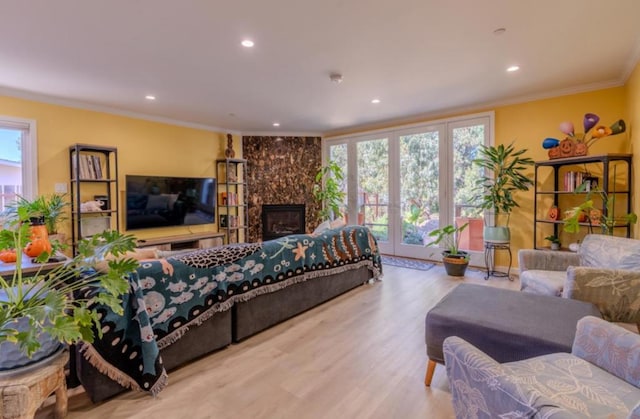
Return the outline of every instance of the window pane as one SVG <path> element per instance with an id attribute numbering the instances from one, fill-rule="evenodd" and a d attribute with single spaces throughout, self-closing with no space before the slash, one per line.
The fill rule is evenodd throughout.
<path id="1" fill-rule="evenodd" d="M 402 225 L 402 244 L 424 245 L 424 238 L 430 231 L 439 227 L 439 140 L 438 131 L 402 136 L 400 138 L 400 202 Z"/>
<path id="2" fill-rule="evenodd" d="M 22 188 L 22 171 L 21 150 L 22 130 L 0 128 L 0 210 L 4 209 L 7 204 L 14 200 L 17 194 L 21 194 Z"/>
<path id="3" fill-rule="evenodd" d="M 454 128 L 452 132 L 453 136 L 454 204 L 454 211 L 455 223 L 459 226 L 469 222 L 468 226 L 462 233 L 460 239 L 460 250 L 483 250 L 483 244 L 482 231 L 484 222 L 479 200 L 474 200 L 474 196 L 478 195 L 474 190 L 476 180 L 482 176 L 482 168 L 472 164 L 472 160 L 476 157 L 479 146 L 485 143 L 485 124 L 480 124 L 466 127 Z"/>
<path id="4" fill-rule="evenodd" d="M 374 140 L 357 142 L 358 176 L 358 199 L 359 211 L 364 213 L 364 224 L 370 227 L 375 237 L 381 241 L 389 241 L 389 221 L 388 216 L 389 194 L 388 186 L 389 182 L 388 174 L 389 162 L 388 154 L 389 150 L 387 138 Z"/>

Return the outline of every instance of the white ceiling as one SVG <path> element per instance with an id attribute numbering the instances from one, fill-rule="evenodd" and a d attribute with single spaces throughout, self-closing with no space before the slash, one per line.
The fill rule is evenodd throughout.
<path id="1" fill-rule="evenodd" d="M 640 56 L 640 0 L 185 0 L 0 0 L 0 93 L 36 98 L 100 109 L 141 115 L 245 133 L 330 133 L 355 127 L 467 108 L 623 84 Z M 330 72 L 342 73 L 345 79 L 340 85 L 329 81 Z M 247 37 L 256 41 L 253 49 L 241 48 L 240 41 Z M 513 63 L 522 66 L 518 73 L 506 73 L 505 68 Z M 144 100 L 146 93 L 158 96 L 154 103 Z M 494 35 L 493 30 L 503 27 L 508 30 L 501 36 Z M 370 103 L 374 96 L 382 100 L 377 106 Z M 274 120 L 282 124 L 274 129 Z"/>

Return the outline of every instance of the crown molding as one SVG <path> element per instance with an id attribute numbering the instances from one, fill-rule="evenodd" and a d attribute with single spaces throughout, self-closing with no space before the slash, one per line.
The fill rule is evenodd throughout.
<path id="1" fill-rule="evenodd" d="M 408 125 L 418 124 L 469 112 L 479 112 L 496 107 L 507 106 L 581 93 L 623 86 L 624 84 L 622 80 L 611 80 L 607 81 L 595 83 L 563 89 L 549 91 L 528 95 L 519 96 L 506 99 L 487 102 L 480 102 L 459 107 L 448 108 L 426 113 L 418 114 L 400 118 L 377 121 L 373 123 L 341 128 L 323 133 L 322 136 L 328 138 L 337 138 L 358 135 L 362 133 L 374 131 L 381 131 L 394 129 L 400 126 L 404 127 Z"/>
<path id="2" fill-rule="evenodd" d="M 64 106 L 84 110 L 99 112 L 159 123 L 220 133 L 230 133 L 236 135 L 241 135 L 240 131 L 202 124 L 184 121 L 141 113 L 140 112 L 128 111 L 106 106 L 91 104 L 80 101 L 65 99 L 53 96 L 2 86 L 0 86 L 0 95 L 50 104 Z"/>
<path id="3" fill-rule="evenodd" d="M 242 132 L 241 135 L 244 136 L 258 136 L 279 137 L 323 137 L 322 133 L 314 132 L 284 132 L 262 131 L 249 131 L 247 132 Z"/>

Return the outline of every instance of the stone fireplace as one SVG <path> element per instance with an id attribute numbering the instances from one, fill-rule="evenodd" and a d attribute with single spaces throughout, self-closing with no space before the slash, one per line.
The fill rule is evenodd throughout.
<path id="1" fill-rule="evenodd" d="M 305 204 L 293 204 L 291 205 L 262 205 L 262 240 L 265 241 L 281 237 L 292 234 L 305 234 Z"/>

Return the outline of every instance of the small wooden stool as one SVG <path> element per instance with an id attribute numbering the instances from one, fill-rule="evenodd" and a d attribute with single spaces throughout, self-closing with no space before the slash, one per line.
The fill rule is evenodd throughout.
<path id="1" fill-rule="evenodd" d="M 5 419 L 32 419 L 43 402 L 51 393 L 55 392 L 56 398 L 54 413 L 56 419 L 64 418 L 67 414 L 67 391 L 64 370 L 69 358 L 69 353 L 66 348 L 62 348 L 51 356 L 36 363 L 10 371 L 0 372 L 0 418 Z"/>

